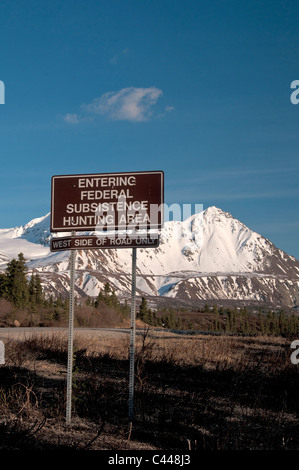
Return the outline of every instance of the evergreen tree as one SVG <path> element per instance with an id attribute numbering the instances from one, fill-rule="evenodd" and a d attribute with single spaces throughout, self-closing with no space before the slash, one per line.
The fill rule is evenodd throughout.
<path id="1" fill-rule="evenodd" d="M 153 317 L 152 310 L 150 309 L 148 309 L 147 316 L 147 322 L 149 325 L 153 325 Z"/>
<path id="2" fill-rule="evenodd" d="M 35 284 L 34 275 L 32 275 L 30 280 L 29 283 L 29 302 L 31 306 L 36 306 L 35 289 Z"/>
<path id="3" fill-rule="evenodd" d="M 178 318 L 177 316 L 176 325 L 176 329 L 180 330 L 184 329 L 183 328 L 182 318 L 179 316 Z"/>
<path id="4" fill-rule="evenodd" d="M 221 325 L 219 316 L 219 312 L 217 311 L 216 315 L 215 324 L 214 330 L 217 332 L 221 331 Z"/>
<path id="5" fill-rule="evenodd" d="M 8 298 L 9 295 L 8 290 L 8 282 L 7 275 L 5 274 L 0 274 L 0 297 L 7 298 Z"/>
<path id="6" fill-rule="evenodd" d="M 259 329 L 262 335 L 265 334 L 266 331 L 264 318 L 262 313 L 260 311 L 258 314 Z"/>
<path id="7" fill-rule="evenodd" d="M 53 295 L 51 295 L 48 301 L 48 307 L 53 308 L 54 308 L 54 302 Z"/>
<path id="8" fill-rule="evenodd" d="M 7 279 L 7 291 L 6 298 L 14 303 L 18 307 L 23 307 L 27 306 L 29 298 L 29 290 L 28 283 L 26 275 L 27 273 L 26 262 L 24 257 L 21 252 L 18 256 L 18 260 L 12 259 L 7 265 L 6 273 Z"/>
<path id="9" fill-rule="evenodd" d="M 213 307 L 212 312 L 215 314 L 219 313 L 218 312 L 218 308 L 216 304 L 214 304 Z"/>
<path id="10" fill-rule="evenodd" d="M 176 320 L 174 315 L 171 311 L 168 317 L 168 322 L 170 330 L 171 329 L 175 329 L 176 327 Z"/>
<path id="11" fill-rule="evenodd" d="M 35 276 L 35 291 L 36 301 L 37 305 L 41 305 L 44 303 L 44 299 L 45 300 L 40 276 L 37 273 Z"/>
<path id="12" fill-rule="evenodd" d="M 231 327 L 230 320 L 230 316 L 231 312 L 229 311 L 228 313 L 227 311 L 226 318 L 225 331 L 228 332 L 230 332 Z"/>
<path id="13" fill-rule="evenodd" d="M 110 286 L 108 282 L 106 284 L 105 282 L 104 291 L 104 295 L 107 296 L 108 296 L 108 295 L 110 292 Z"/>
<path id="14" fill-rule="evenodd" d="M 219 314 L 222 315 L 224 315 L 224 308 L 221 306 L 219 310 Z"/>
<path id="15" fill-rule="evenodd" d="M 105 301 L 105 298 L 102 292 L 103 291 L 100 291 L 96 299 L 94 304 L 96 308 L 99 307 L 100 303 Z"/>
<path id="16" fill-rule="evenodd" d="M 29 294 L 29 299 L 30 305 L 35 306 L 40 306 L 44 304 L 44 297 L 41 282 L 40 276 L 38 274 L 34 275 L 33 273 L 29 282 L 29 288 L 28 286 Z"/>
<path id="17" fill-rule="evenodd" d="M 139 312 L 138 316 L 142 321 L 147 322 L 148 322 L 148 308 L 146 299 L 143 296 L 141 302 L 141 303 L 139 307 Z"/>
<path id="18" fill-rule="evenodd" d="M 114 290 L 111 290 L 110 284 L 107 281 L 104 286 L 104 292 L 100 291 L 94 303 L 95 307 L 99 307 L 102 301 L 103 302 L 107 305 L 107 306 L 119 309 L 120 305 Z"/>
<path id="19" fill-rule="evenodd" d="M 117 297 L 115 293 L 115 291 L 112 291 L 110 296 L 109 299 L 109 305 L 112 307 L 117 308 L 119 307 L 119 303 Z"/>

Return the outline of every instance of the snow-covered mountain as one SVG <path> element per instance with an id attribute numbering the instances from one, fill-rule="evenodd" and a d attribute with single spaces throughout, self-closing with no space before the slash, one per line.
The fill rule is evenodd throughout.
<path id="1" fill-rule="evenodd" d="M 248 228 L 228 213 L 212 206 L 204 211 L 189 218 L 182 222 L 178 221 L 167 222 L 161 232 L 159 248 L 141 248 L 137 250 L 137 289 L 140 295 L 154 296 L 196 302 L 212 300 L 216 302 L 237 300 L 254 303 L 265 302 L 271 304 L 293 306 L 299 301 L 299 261 L 275 247 L 270 241 Z M 24 226 L 11 229 L 0 229 L 0 270 L 5 268 L 5 262 L 22 252 L 28 261 L 29 272 L 39 271 L 48 294 L 67 293 L 69 288 L 69 251 L 50 253 L 49 242 L 54 234 L 50 233 L 50 213 L 43 217 L 34 219 Z M 77 250 L 76 255 L 76 287 L 77 295 L 96 296 L 107 280 L 115 290 L 117 295 L 131 294 L 131 249 L 104 249 L 102 250 Z"/>

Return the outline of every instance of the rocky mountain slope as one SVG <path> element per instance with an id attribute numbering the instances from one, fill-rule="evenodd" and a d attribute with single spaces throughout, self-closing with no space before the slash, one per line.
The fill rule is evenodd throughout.
<path id="1" fill-rule="evenodd" d="M 277 306 L 296 306 L 299 300 L 299 261 L 277 248 L 268 240 L 250 229 L 229 214 L 215 207 L 211 207 L 181 222 L 166 222 L 160 236 L 160 244 L 158 248 L 141 248 L 137 250 L 137 290 L 140 295 L 180 300 L 194 304 L 209 301 L 217 303 L 235 301 L 254 304 L 265 303 Z M 28 262 L 29 275 L 33 270 L 40 273 L 47 293 L 55 295 L 59 292 L 66 296 L 69 288 L 69 251 L 51 253 L 49 247 L 50 238 L 57 235 L 50 233 L 50 213 L 43 217 L 35 219 L 24 226 L 11 229 L 0 229 L 0 270 L 5 268 L 6 261 L 22 251 Z M 76 291 L 78 296 L 96 296 L 107 280 L 119 296 L 129 295 L 131 288 L 131 250 L 125 249 L 77 250 L 76 255 Z"/>

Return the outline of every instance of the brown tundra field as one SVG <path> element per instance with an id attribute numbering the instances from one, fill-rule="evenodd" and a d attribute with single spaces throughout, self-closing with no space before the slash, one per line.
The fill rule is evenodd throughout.
<path id="1" fill-rule="evenodd" d="M 177 451 L 262 450 L 299 450 L 298 399 L 299 382 L 298 365 L 291 362 L 291 339 L 269 335 L 243 336 L 222 334 L 216 335 L 201 334 L 185 335 L 145 328 L 136 338 L 134 409 L 133 425 L 129 427 L 128 416 L 129 361 L 129 336 L 113 337 L 78 335 L 75 329 L 72 416 L 71 424 L 65 421 L 66 399 L 67 330 L 44 333 L 27 333 L 21 337 L 7 335 L 2 338 L 5 348 L 5 364 L 0 365 L 0 450 L 151 450 Z"/>

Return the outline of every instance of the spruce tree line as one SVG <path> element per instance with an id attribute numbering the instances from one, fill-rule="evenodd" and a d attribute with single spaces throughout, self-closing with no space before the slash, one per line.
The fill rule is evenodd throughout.
<path id="1" fill-rule="evenodd" d="M 249 313 L 246 307 L 233 309 L 206 305 L 198 311 L 197 322 L 196 326 L 189 320 L 183 319 L 171 308 L 156 311 L 149 308 L 146 300 L 143 296 L 137 314 L 137 318 L 150 325 L 172 329 L 201 329 L 200 313 L 205 314 L 205 318 L 211 318 L 208 328 L 206 322 L 204 328 L 215 332 L 233 334 L 258 334 L 288 336 L 294 336 L 299 334 L 299 317 L 294 315 L 288 315 L 282 310 L 278 312 L 269 311 L 264 313 L 260 308 L 257 316 Z M 60 296 L 54 301 L 52 297 L 46 301 L 42 286 L 40 276 L 33 273 L 29 280 L 24 256 L 21 252 L 16 259 L 9 260 L 5 273 L 0 273 L 0 297 L 10 301 L 17 308 L 29 308 L 34 311 L 39 307 L 48 307 L 52 312 L 53 319 L 58 320 L 66 316 L 68 309 L 68 299 L 63 300 Z M 86 304 L 100 310 L 103 303 L 120 314 L 123 318 L 130 314 L 130 308 L 127 303 L 121 304 L 115 293 L 107 282 L 95 300 L 88 299 Z"/>
<path id="2" fill-rule="evenodd" d="M 269 310 L 264 313 L 260 307 L 257 315 L 252 314 L 250 315 L 246 307 L 238 309 L 237 308 L 231 309 L 223 309 L 216 312 L 216 318 L 212 324 L 212 330 L 218 332 L 223 332 L 237 334 L 248 334 L 254 335 L 259 334 L 266 335 L 290 337 L 299 334 L 299 317 L 292 314 L 287 315 L 283 310 L 276 312 Z"/>
<path id="3" fill-rule="evenodd" d="M 5 273 L 0 274 L 0 296 L 13 303 L 16 308 L 24 308 L 34 306 L 40 306 L 45 304 L 45 298 L 42 287 L 40 276 L 37 274 L 33 274 L 28 282 L 26 260 L 21 252 L 16 260 L 15 258 L 8 262 Z"/>
<path id="4" fill-rule="evenodd" d="M 203 309 L 199 309 L 199 314 L 196 319 L 196 325 L 190 320 L 182 320 L 170 306 L 169 310 L 165 308 L 157 312 L 152 310 L 148 307 L 146 299 L 143 297 L 137 313 L 137 318 L 152 326 L 160 326 L 169 329 L 174 329 L 205 330 L 214 332 L 231 334 L 258 335 L 256 334 L 289 337 L 299 335 L 299 317 L 294 315 L 287 315 L 282 309 L 278 312 L 269 311 L 265 312 L 259 309 L 258 315 L 250 314 L 246 306 L 240 309 L 234 308 L 218 308 L 216 304 L 210 307 L 207 303 Z M 204 314 L 202 318 L 205 322 L 201 325 L 201 314 Z M 206 319 L 210 320 L 208 325 Z M 185 312 L 185 309 L 180 310 Z"/>

